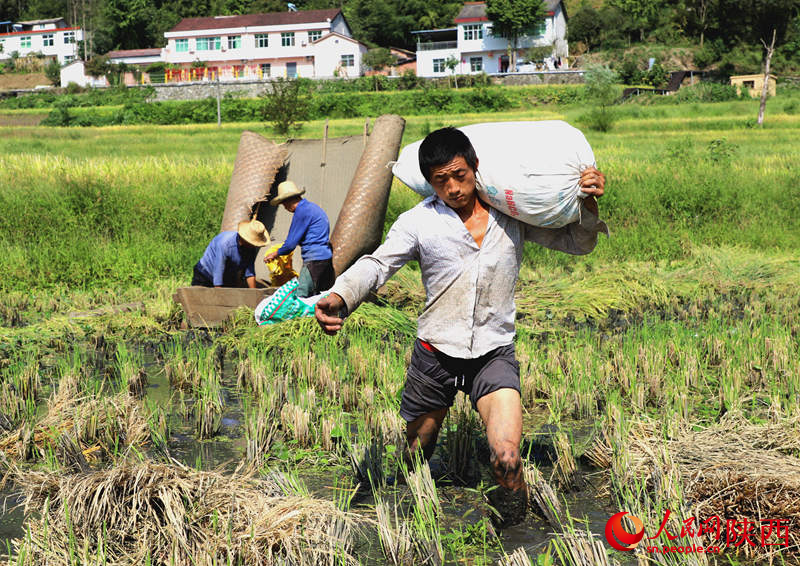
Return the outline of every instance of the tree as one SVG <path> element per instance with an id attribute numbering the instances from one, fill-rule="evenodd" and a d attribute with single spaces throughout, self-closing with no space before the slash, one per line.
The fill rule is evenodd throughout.
<path id="1" fill-rule="evenodd" d="M 584 77 L 585 98 L 596 105 L 588 114 L 582 117 L 590 129 L 606 132 L 613 126 L 615 116 L 610 107 L 616 100 L 618 96 L 617 75 L 613 70 L 603 66 L 594 65 L 587 68 Z"/>
<path id="2" fill-rule="evenodd" d="M 60 85 L 61 80 L 60 76 L 61 69 L 61 65 L 59 64 L 57 59 L 53 59 L 46 65 L 44 69 L 44 73 L 47 78 L 52 84 L 57 86 Z"/>
<path id="3" fill-rule="evenodd" d="M 775 50 L 776 31 L 773 29 L 772 39 L 769 47 L 765 42 L 761 41 L 766 51 L 764 70 L 764 80 L 761 93 L 759 110 L 757 122 L 759 126 L 763 125 L 765 109 L 768 91 L 770 68 L 771 60 Z"/>
<path id="4" fill-rule="evenodd" d="M 369 50 L 363 57 L 362 61 L 365 66 L 378 73 L 388 66 L 395 64 L 395 57 L 393 56 L 388 48 L 377 48 Z M 379 74 L 373 75 L 373 80 L 376 92 L 378 91 L 381 80 Z"/>
<path id="5" fill-rule="evenodd" d="M 457 79 L 455 71 L 459 63 L 458 59 L 452 55 L 445 60 L 444 64 L 447 69 L 451 71 L 453 78 L 454 84 L 456 89 L 458 88 L 457 83 Z"/>
<path id="6" fill-rule="evenodd" d="M 493 22 L 493 34 L 502 36 L 508 40 L 509 64 L 509 69 L 516 69 L 516 52 L 519 38 L 532 32 L 536 25 L 544 21 L 546 14 L 546 8 L 542 0 L 487 0 L 486 9 L 488 19 Z"/>
<path id="7" fill-rule="evenodd" d="M 271 81 L 271 91 L 262 95 L 262 114 L 265 120 L 271 121 L 275 132 L 281 135 L 288 135 L 291 130 L 299 131 L 302 127 L 302 122 L 308 119 L 308 96 L 302 87 L 301 82 L 295 79 L 278 78 Z"/>
<path id="8" fill-rule="evenodd" d="M 663 4 L 658 0 L 610 0 L 609 4 L 619 9 L 639 32 L 639 40 L 644 42 L 645 36 L 645 31 L 650 28 L 657 17 Z"/>
<path id="9" fill-rule="evenodd" d="M 600 14 L 595 8 L 585 2 L 569 20 L 568 33 L 570 41 L 582 42 L 586 47 L 588 51 L 599 45 L 602 37 L 602 24 Z"/>

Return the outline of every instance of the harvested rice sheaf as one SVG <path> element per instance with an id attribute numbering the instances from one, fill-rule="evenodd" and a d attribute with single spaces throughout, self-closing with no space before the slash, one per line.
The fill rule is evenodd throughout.
<path id="1" fill-rule="evenodd" d="M 0 452 L 13 459 L 26 459 L 33 449 L 38 457 L 44 457 L 48 451 L 57 448 L 61 436 L 66 434 L 74 437 L 86 457 L 95 457 L 99 454 L 105 456 L 130 446 L 141 446 L 149 440 L 150 434 L 146 413 L 140 401 L 125 392 L 106 397 L 100 392 L 85 395 L 73 379 L 63 379 L 57 393 L 49 399 L 47 413 L 33 425 L 25 424 L 17 430 L 0 437 Z M 32 446 L 26 447 L 22 440 L 29 435 Z"/>
<path id="2" fill-rule="evenodd" d="M 39 472 L 16 473 L 15 481 L 24 491 L 28 535 L 14 543 L 13 564 L 62 566 L 94 563 L 99 555 L 105 557 L 104 563 L 126 565 L 159 564 L 184 565 L 244 564 L 257 566 L 279 564 L 345 564 L 357 562 L 351 553 L 351 539 L 356 519 L 337 508 L 333 502 L 297 495 L 286 496 L 277 481 L 263 480 L 237 472 L 232 475 L 196 470 L 181 465 L 146 462 L 135 465 L 120 465 L 107 470 L 73 475 Z"/>
<path id="3" fill-rule="evenodd" d="M 737 413 L 729 413 L 715 426 L 697 432 L 683 427 L 665 439 L 656 432 L 653 422 L 641 421 L 632 424 L 625 442 L 628 459 L 628 477 L 647 481 L 649 486 L 657 478 L 659 465 L 654 456 L 665 449 L 678 471 L 684 497 L 697 524 L 715 516 L 721 519 L 721 539 L 715 543 L 751 557 L 779 554 L 785 558 L 800 557 L 800 424 L 800 418 L 787 419 L 776 423 L 753 424 Z M 612 465 L 612 431 L 604 430 L 587 455 L 599 466 Z M 726 544 L 726 531 L 732 524 L 735 541 Z M 762 526 L 766 526 L 767 541 L 762 541 Z M 745 528 L 749 531 L 746 540 L 741 536 Z"/>

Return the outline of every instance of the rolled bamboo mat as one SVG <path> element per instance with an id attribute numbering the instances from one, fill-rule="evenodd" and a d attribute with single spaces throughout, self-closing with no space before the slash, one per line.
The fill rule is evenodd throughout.
<path id="1" fill-rule="evenodd" d="M 331 238 L 334 266 L 337 276 L 345 270 L 361 256 L 372 252 L 380 243 L 393 175 L 389 163 L 397 158 L 406 121 L 401 116 L 388 114 L 377 118 L 364 150 L 338 217 Z"/>
<path id="2" fill-rule="evenodd" d="M 278 172 L 287 159 L 287 149 L 282 145 L 278 145 L 260 135 L 250 131 L 244 131 L 241 136 L 229 188 L 220 231 L 236 230 L 239 223 L 250 219 L 255 203 L 265 200 Z"/>

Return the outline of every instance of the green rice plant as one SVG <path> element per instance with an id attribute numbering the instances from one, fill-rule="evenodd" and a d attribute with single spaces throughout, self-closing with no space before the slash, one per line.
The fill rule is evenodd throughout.
<path id="1" fill-rule="evenodd" d="M 249 397 L 245 397 L 244 410 L 245 419 L 244 424 L 245 429 L 246 455 L 247 460 L 259 464 L 269 452 L 278 432 L 278 416 L 281 412 L 275 401 L 277 395 L 273 395 L 264 394 L 254 404 Z"/>
<path id="2" fill-rule="evenodd" d="M 529 501 L 536 506 L 536 512 L 544 517 L 553 529 L 557 530 L 561 530 L 561 519 L 564 515 L 563 506 L 557 496 L 555 491 L 547 481 L 534 463 L 528 462 L 523 462 L 523 472 L 528 491 Z"/>
<path id="3" fill-rule="evenodd" d="M 416 557 L 419 564 L 440 564 L 444 557 L 440 520 L 441 514 L 441 506 L 436 488 L 431 475 L 428 463 L 422 461 L 420 453 L 416 453 L 412 456 L 415 458 L 413 471 L 402 469 L 414 503 L 409 518 Z"/>
<path id="4" fill-rule="evenodd" d="M 583 480 L 579 473 L 573 450 L 573 445 L 565 431 L 559 430 L 556 434 L 554 440 L 554 445 L 557 457 L 555 463 L 553 473 L 562 489 L 580 489 L 583 485 Z"/>
<path id="5" fill-rule="evenodd" d="M 557 556 L 560 564 L 564 566 L 618 566 L 619 564 L 616 560 L 609 558 L 605 547 L 599 536 L 592 533 L 586 520 L 585 531 L 574 526 L 576 521 L 566 508 L 562 531 L 556 534 L 550 544 L 550 552 L 553 556 Z"/>
<path id="6" fill-rule="evenodd" d="M 359 429 L 355 437 L 348 447 L 348 459 L 357 481 L 374 487 L 384 485 L 385 481 L 384 459 L 385 451 L 383 438 L 373 432 L 363 424 L 359 423 Z"/>
<path id="7" fill-rule="evenodd" d="M 167 458 L 170 456 L 168 445 L 170 434 L 170 423 L 166 412 L 164 408 L 154 403 L 151 404 L 146 401 L 145 405 L 148 412 L 148 422 L 150 433 L 150 439 L 153 447 Z"/>
<path id="8" fill-rule="evenodd" d="M 176 337 L 171 340 L 161 345 L 159 350 L 164 360 L 164 371 L 172 389 L 192 390 L 196 387 L 199 374 L 198 369 L 198 357 L 201 355 L 199 347 L 192 347 L 188 350 L 184 348 L 182 338 Z"/>
<path id="9" fill-rule="evenodd" d="M 322 417 L 320 421 L 320 440 L 323 450 L 330 452 L 337 452 L 341 450 L 344 445 L 345 432 L 347 429 L 347 421 L 340 411 L 336 413 Z"/>
<path id="10" fill-rule="evenodd" d="M 224 403 L 222 388 L 219 375 L 217 371 L 210 351 L 201 358 L 198 368 L 199 378 L 199 385 L 197 389 L 195 403 L 193 409 L 196 436 L 201 439 L 207 439 L 213 437 L 219 430 L 221 426 L 221 420 Z"/>
<path id="11" fill-rule="evenodd" d="M 505 554 L 498 562 L 498 566 L 554 566 L 552 560 L 547 551 L 547 557 L 543 559 L 544 554 L 540 555 L 536 562 L 531 558 L 523 547 L 518 547 L 509 555 Z"/>
<path id="12" fill-rule="evenodd" d="M 387 561 L 394 566 L 404 566 L 414 563 L 415 556 L 410 523 L 406 520 L 396 503 L 390 506 L 389 502 L 383 499 L 377 490 L 374 494 L 378 528 L 378 535 L 383 554 Z"/>
<path id="13" fill-rule="evenodd" d="M 277 399 L 286 400 L 289 388 L 289 379 L 282 367 L 282 362 L 274 356 L 260 349 L 250 347 L 239 363 L 238 373 L 238 385 L 243 387 L 257 397 L 274 392 Z"/>
<path id="14" fill-rule="evenodd" d="M 287 403 L 281 408 L 280 415 L 280 421 L 283 426 L 285 435 L 292 438 L 296 442 L 299 447 L 312 447 L 315 443 L 315 438 L 311 428 L 311 417 L 309 411 L 302 406 L 291 403 Z"/>
<path id="15" fill-rule="evenodd" d="M 115 358 L 115 368 L 122 390 L 128 391 L 131 395 L 140 397 L 144 395 L 148 380 L 147 375 L 143 367 L 143 362 L 141 353 L 132 353 L 124 342 L 117 343 Z"/>
<path id="16" fill-rule="evenodd" d="M 470 402 L 464 395 L 459 395 L 454 405 L 448 413 L 443 428 L 445 433 L 444 442 L 446 453 L 445 461 L 448 476 L 456 482 L 468 484 L 473 482 L 479 474 L 477 467 L 477 438 L 483 427 Z"/>

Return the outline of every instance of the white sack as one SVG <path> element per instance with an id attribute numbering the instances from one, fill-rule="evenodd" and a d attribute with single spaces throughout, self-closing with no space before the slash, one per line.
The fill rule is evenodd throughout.
<path id="1" fill-rule="evenodd" d="M 481 198 L 489 205 L 528 224 L 548 228 L 557 228 L 579 220 L 580 198 L 587 196 L 579 189 L 580 172 L 587 167 L 596 165 L 593 152 L 581 131 L 560 120 L 542 121 L 481 123 L 458 128 L 469 137 L 479 159 L 478 190 Z M 393 168 L 394 175 L 416 192 L 424 196 L 434 195 L 433 189 L 420 172 L 418 158 L 420 140 L 403 148 Z"/>

